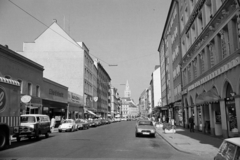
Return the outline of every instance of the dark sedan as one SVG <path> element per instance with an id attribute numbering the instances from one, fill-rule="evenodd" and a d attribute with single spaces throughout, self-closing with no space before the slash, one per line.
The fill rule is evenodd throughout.
<path id="1" fill-rule="evenodd" d="M 136 129 L 135 136 L 138 137 L 141 135 L 144 136 L 144 135 L 147 136 L 155 137 L 156 130 L 152 122 L 153 121 L 145 120 L 139 120 L 136 124 Z"/>

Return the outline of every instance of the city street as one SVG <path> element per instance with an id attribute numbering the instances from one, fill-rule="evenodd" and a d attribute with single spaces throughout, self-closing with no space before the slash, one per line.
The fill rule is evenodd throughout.
<path id="1" fill-rule="evenodd" d="M 124 122 L 119 122 L 94 128 L 90 128 L 89 130 L 82 130 L 74 132 L 52 133 L 49 138 L 41 137 L 40 141 L 30 140 L 24 140 L 20 142 L 15 142 L 7 149 L 0 152 L 0 160 L 11 159 L 23 160 L 32 159 L 36 160 L 37 159 L 53 160 L 54 159 L 163 159 L 163 160 L 167 159 L 171 160 L 200 159 L 202 158 L 196 156 L 184 153 L 178 151 L 173 148 L 158 135 L 154 138 L 145 137 L 135 138 L 135 121 L 122 121 Z"/>

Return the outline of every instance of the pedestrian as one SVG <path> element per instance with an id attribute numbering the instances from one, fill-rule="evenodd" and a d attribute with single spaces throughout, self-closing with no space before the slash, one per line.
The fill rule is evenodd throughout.
<path id="1" fill-rule="evenodd" d="M 166 123 L 169 123 L 169 117 L 166 117 Z"/>
<path id="2" fill-rule="evenodd" d="M 194 132 L 194 119 L 192 115 L 189 119 L 189 124 L 190 132 Z"/>
<path id="3" fill-rule="evenodd" d="M 51 120 L 50 129 L 51 127 L 51 132 L 55 131 L 54 130 L 55 124 L 55 119 L 54 116 Z"/>

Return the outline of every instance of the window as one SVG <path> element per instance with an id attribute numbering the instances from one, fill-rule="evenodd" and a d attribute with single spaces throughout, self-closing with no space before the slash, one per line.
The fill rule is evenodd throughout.
<path id="1" fill-rule="evenodd" d="M 40 97 L 40 87 L 38 86 L 36 86 L 36 97 Z"/>
<path id="2" fill-rule="evenodd" d="M 215 48 L 214 41 L 211 41 L 208 46 L 210 61 L 210 67 L 213 67 L 214 66 L 216 62 L 215 61 L 215 55 L 216 57 L 215 52 Z"/>
<path id="3" fill-rule="evenodd" d="M 198 35 L 200 35 L 203 29 L 203 22 L 202 15 L 202 11 L 199 11 L 198 18 L 197 17 L 198 29 Z"/>
<path id="4" fill-rule="evenodd" d="M 230 50 L 229 45 L 229 36 L 228 27 L 227 25 L 220 31 L 221 39 L 221 45 L 222 55 L 222 59 L 226 58 L 229 54 L 230 51 L 229 48 Z"/>
<path id="5" fill-rule="evenodd" d="M 32 84 L 30 83 L 28 83 L 28 95 L 32 95 Z"/>
<path id="6" fill-rule="evenodd" d="M 229 160 L 233 160 L 235 151 L 236 151 L 237 147 L 237 146 L 231 143 L 227 142 L 223 142 L 223 143 L 220 148 L 219 153 L 220 154 L 224 157 Z"/>
<path id="7" fill-rule="evenodd" d="M 212 7 L 211 0 L 206 0 L 205 5 L 205 10 L 206 20 L 206 24 L 211 20 L 212 16 Z"/>
<path id="8" fill-rule="evenodd" d="M 23 91 L 23 84 L 22 80 L 18 80 L 18 81 L 20 85 L 20 92 L 22 95 Z"/>

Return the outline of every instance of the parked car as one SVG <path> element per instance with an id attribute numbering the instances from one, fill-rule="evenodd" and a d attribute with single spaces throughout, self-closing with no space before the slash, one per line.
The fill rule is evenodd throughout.
<path id="1" fill-rule="evenodd" d="M 121 121 L 127 121 L 127 119 L 128 118 L 125 117 L 121 118 Z"/>
<path id="2" fill-rule="evenodd" d="M 155 137 L 156 130 L 152 122 L 153 121 L 145 120 L 140 120 L 136 123 L 136 127 L 135 136 L 138 137 L 141 135 L 145 135 Z"/>
<path id="3" fill-rule="evenodd" d="M 89 127 L 88 122 L 86 120 L 82 119 L 76 119 L 75 122 L 77 126 L 77 127 L 79 130 L 82 129 L 88 129 Z"/>
<path id="4" fill-rule="evenodd" d="M 50 126 L 50 120 L 49 116 L 40 114 L 28 114 L 24 115 L 21 115 L 20 120 L 20 124 L 19 133 L 13 136 L 17 139 L 18 143 L 20 141 L 22 137 L 28 137 L 30 140 L 33 136 L 34 137 L 37 139 L 39 139 L 39 137 L 41 134 L 45 135 L 46 138 L 49 137 L 49 133 L 51 133 Z"/>
<path id="5" fill-rule="evenodd" d="M 78 129 L 76 124 L 74 120 L 72 119 L 66 119 L 66 121 L 65 119 L 59 127 L 58 130 L 59 132 L 66 131 L 71 131 L 72 132 L 77 130 Z"/>
<path id="6" fill-rule="evenodd" d="M 224 140 L 219 148 L 219 150 L 217 154 L 214 158 L 214 160 L 240 160 L 240 137 L 236 137 L 238 138 L 229 138 Z"/>

